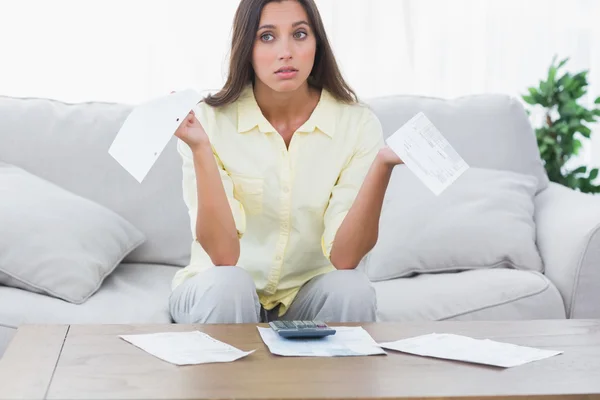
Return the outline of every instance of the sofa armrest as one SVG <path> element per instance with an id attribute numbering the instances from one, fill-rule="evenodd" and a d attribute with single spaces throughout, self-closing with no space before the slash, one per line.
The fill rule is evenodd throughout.
<path id="1" fill-rule="evenodd" d="M 557 287 L 563 298 L 567 318 L 600 318 L 600 196 L 585 194 L 555 183 L 551 182 L 548 188 L 538 194 L 535 200 L 535 214 L 537 234 L 537 244 L 544 264 L 545 274 Z"/>

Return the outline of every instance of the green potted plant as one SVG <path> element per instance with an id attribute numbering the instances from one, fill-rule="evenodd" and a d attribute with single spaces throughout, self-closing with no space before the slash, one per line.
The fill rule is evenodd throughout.
<path id="1" fill-rule="evenodd" d="M 568 169 L 564 166 L 574 157 L 578 155 L 582 145 L 582 140 L 589 140 L 592 131 L 588 125 L 594 123 L 600 115 L 600 108 L 596 106 L 590 109 L 585 107 L 578 102 L 587 92 L 587 70 L 572 74 L 568 72 L 563 73 L 560 71 L 568 61 L 568 57 L 557 64 L 555 55 L 549 68 L 546 80 L 541 80 L 538 87 L 529 87 L 529 94 L 521 96 L 525 102 L 533 106 L 543 107 L 545 117 L 542 125 L 535 129 L 539 151 L 549 178 L 552 181 L 585 193 L 600 193 L 600 186 L 594 183 L 599 173 L 598 168 L 590 168 L 584 165 Z M 599 96 L 594 104 L 600 104 Z"/>

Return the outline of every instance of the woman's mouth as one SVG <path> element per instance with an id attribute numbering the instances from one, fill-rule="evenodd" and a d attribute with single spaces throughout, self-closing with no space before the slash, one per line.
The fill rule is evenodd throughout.
<path id="1" fill-rule="evenodd" d="M 298 71 L 298 70 L 292 67 L 283 67 L 276 71 L 276 75 L 282 79 L 290 79 L 296 76 Z"/>

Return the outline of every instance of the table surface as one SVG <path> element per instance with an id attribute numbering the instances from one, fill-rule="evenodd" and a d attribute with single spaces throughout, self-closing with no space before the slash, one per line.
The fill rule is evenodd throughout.
<path id="1" fill-rule="evenodd" d="M 562 350 L 564 354 L 509 369 L 417 356 L 391 351 L 386 356 L 342 357 L 284 357 L 272 355 L 262 341 L 255 325 L 27 325 L 20 328 L 0 362 L 0 399 L 208 399 L 225 398 L 248 399 L 355 399 L 410 398 L 465 399 L 472 396 L 478 398 L 515 399 L 525 395 L 527 399 L 593 399 L 600 398 L 600 320 L 550 320 L 510 322 L 456 322 L 373 323 L 361 325 L 380 343 L 430 333 L 452 333 L 547 349 Z M 253 354 L 231 363 L 219 363 L 188 366 L 175 366 L 152 356 L 119 338 L 117 335 L 198 330 L 245 351 L 257 349 Z"/>

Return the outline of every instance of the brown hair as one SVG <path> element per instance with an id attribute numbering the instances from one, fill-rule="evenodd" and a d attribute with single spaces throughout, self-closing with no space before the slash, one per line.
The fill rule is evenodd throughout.
<path id="1" fill-rule="evenodd" d="M 237 100 L 247 84 L 254 81 L 255 74 L 251 64 L 253 47 L 263 8 L 267 4 L 273 1 L 281 2 L 287 0 L 241 0 L 234 19 L 232 43 L 228 77 L 224 86 L 218 93 L 206 97 L 204 101 L 211 106 L 216 107 L 228 105 Z M 314 65 L 308 80 L 310 85 L 319 89 L 326 89 L 339 101 L 347 103 L 354 103 L 358 101 L 356 94 L 348 85 L 343 78 L 336 61 L 325 31 L 324 25 L 314 0 L 293 0 L 299 2 L 305 10 L 315 35 L 317 45 Z"/>

